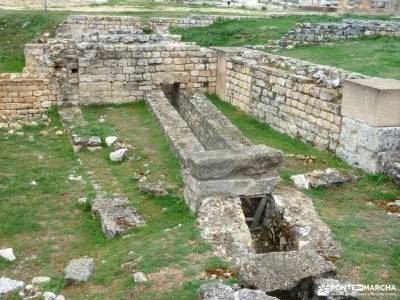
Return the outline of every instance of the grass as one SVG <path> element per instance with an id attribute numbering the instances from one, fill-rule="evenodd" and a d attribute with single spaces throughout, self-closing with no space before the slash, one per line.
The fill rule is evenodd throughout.
<path id="1" fill-rule="evenodd" d="M 51 291 L 65 295 L 67 299 L 194 299 L 198 286 L 207 281 L 203 277 L 204 271 L 209 267 L 226 265 L 224 261 L 211 257 L 211 246 L 201 238 L 195 222 L 195 217 L 186 206 L 183 200 L 179 164 L 162 133 L 142 102 L 132 104 L 85 107 L 83 111 L 90 130 L 104 138 L 109 134 L 114 134 L 122 141 L 136 146 L 129 154 L 133 159 L 113 164 L 108 158 L 111 148 L 105 148 L 96 152 L 83 151 L 77 156 L 72 150 L 66 135 L 58 136 L 54 133 L 61 128 L 56 109 L 51 112 L 52 124 L 48 127 L 24 128 L 24 136 L 11 136 L 0 130 L 0 219 L 0 245 L 13 248 L 17 259 L 13 262 L 0 261 L 0 274 L 28 282 L 35 276 L 51 276 L 51 281 L 39 288 L 43 291 Z M 146 221 L 145 227 L 131 229 L 122 236 L 107 241 L 102 232 L 99 221 L 91 215 L 89 205 L 80 205 L 77 200 L 82 197 L 94 198 L 94 192 L 85 170 L 92 170 L 96 179 L 107 193 L 123 192 L 129 198 L 130 204 L 136 208 Z M 88 284 L 69 287 L 64 285 L 63 272 L 68 260 L 88 255 L 96 260 L 96 271 Z M 148 180 L 161 180 L 170 192 L 167 197 L 155 197 L 139 192 L 137 181 L 133 179 L 133 173 L 149 171 Z M 138 285 L 133 282 L 132 275 L 136 271 L 143 271 L 150 280 L 146 285 Z M 70 174 L 83 175 L 84 182 L 72 182 L 67 179 Z M 99 116 L 104 116 L 106 122 L 98 123 Z M 39 134 L 44 130 L 48 132 L 47 137 Z M 84 168 L 78 162 L 78 156 L 84 163 Z M 31 185 L 32 180 L 37 182 L 36 186 Z"/>
<path id="2" fill-rule="evenodd" d="M 343 248 L 342 259 L 337 262 L 340 278 L 356 283 L 380 284 L 384 283 L 400 285 L 399 267 L 400 259 L 400 218 L 393 216 L 387 216 L 386 211 L 377 205 L 379 200 L 392 200 L 400 198 L 400 187 L 396 185 L 387 177 L 381 174 L 369 175 L 357 170 L 352 170 L 362 178 L 355 182 L 330 189 L 305 190 L 304 192 L 313 199 L 315 205 L 321 217 L 328 225 L 332 231 L 335 239 L 339 241 Z M 275 131 L 268 126 L 249 117 L 229 104 L 220 100 L 217 96 L 208 95 L 209 99 L 252 141 L 257 144 L 261 143 L 281 150 L 285 153 L 308 155 L 316 156 L 316 161 L 310 165 L 305 165 L 302 161 L 286 155 L 284 164 L 278 170 L 283 180 L 281 184 L 285 186 L 293 186 L 289 179 L 291 175 L 305 172 L 320 168 L 333 167 L 350 170 L 351 168 L 329 152 L 317 150 L 312 146 Z"/>
<path id="3" fill-rule="evenodd" d="M 248 19 L 236 20 L 220 20 L 206 27 L 178 28 L 173 28 L 170 30 L 172 33 L 182 35 L 182 40 L 188 42 L 195 42 L 202 46 L 233 46 L 256 45 L 264 45 L 271 41 L 278 40 L 283 36 L 299 22 L 319 23 L 324 22 L 340 22 L 346 18 L 358 18 L 365 19 L 372 18 L 387 19 L 387 17 L 354 16 L 348 15 L 337 17 L 326 15 L 313 15 L 308 16 L 293 16 L 273 18 Z"/>
<path id="4" fill-rule="evenodd" d="M 293 57 L 310 61 L 315 63 L 339 67 L 347 70 L 365 74 L 372 76 L 400 79 L 400 38 L 380 37 L 382 38 L 360 38 L 355 40 L 339 41 L 320 46 L 312 45 L 300 46 L 289 50 L 287 49 L 279 50 L 276 54 Z"/>
<path id="5" fill-rule="evenodd" d="M 16 11 L 4 11 L 0 10 L 0 72 L 21 72 L 24 66 L 24 44 L 34 41 L 41 32 L 54 32 L 55 26 L 63 21 L 67 17 L 68 13 L 64 12 L 52 12 L 45 16 L 42 12 Z"/>

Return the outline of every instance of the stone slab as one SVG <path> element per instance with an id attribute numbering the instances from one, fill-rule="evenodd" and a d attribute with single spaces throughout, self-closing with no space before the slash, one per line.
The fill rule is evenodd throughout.
<path id="1" fill-rule="evenodd" d="M 383 127 L 400 126 L 400 80 L 379 78 L 368 78 L 366 79 L 353 79 L 347 80 L 344 84 L 342 106 L 342 115 L 360 121 L 375 127 Z"/>
<path id="2" fill-rule="evenodd" d="M 239 149 L 232 150 L 230 149 L 198 152 L 191 155 L 188 161 L 188 167 L 192 176 L 200 180 L 224 178 L 237 174 L 246 175 L 253 175 L 266 173 L 269 170 L 278 166 L 283 162 L 283 155 L 281 151 L 270 148 L 264 145 L 257 145 Z"/>

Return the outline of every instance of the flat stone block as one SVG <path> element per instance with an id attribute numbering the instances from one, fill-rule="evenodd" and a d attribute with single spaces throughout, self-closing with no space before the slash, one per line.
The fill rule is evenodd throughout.
<path id="1" fill-rule="evenodd" d="M 283 162 L 283 155 L 281 151 L 270 148 L 264 145 L 255 145 L 257 146 L 245 147 L 235 150 L 227 149 L 223 150 L 205 151 L 194 153 L 193 152 L 188 161 L 188 166 L 193 176 L 199 180 L 225 178 L 236 174 L 247 175 L 253 175 L 267 173 L 270 169 L 275 168 Z"/>
<path id="2" fill-rule="evenodd" d="M 377 78 L 370 78 L 366 79 L 355 79 L 347 80 L 344 84 L 342 107 L 342 115 L 368 124 L 375 127 L 383 127 L 400 126 L 400 80 Z"/>

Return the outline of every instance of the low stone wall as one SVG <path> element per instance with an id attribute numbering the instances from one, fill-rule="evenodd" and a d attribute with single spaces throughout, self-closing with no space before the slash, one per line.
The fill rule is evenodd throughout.
<path id="1" fill-rule="evenodd" d="M 299 23 L 284 36 L 280 40 L 278 44 L 285 47 L 289 45 L 316 44 L 324 43 L 336 40 L 348 39 L 366 36 L 385 36 L 400 37 L 400 22 L 390 21 L 372 21 L 350 20 L 346 20 L 342 23 Z"/>
<path id="2" fill-rule="evenodd" d="M 218 20 L 225 20 L 229 19 L 229 20 L 252 19 L 262 18 L 264 17 L 252 16 L 242 16 L 212 15 L 194 15 L 184 18 L 155 17 L 150 18 L 150 27 L 154 32 L 163 33 L 167 33 L 169 28 L 172 27 L 186 28 L 195 27 L 204 27 L 208 26 L 212 24 Z"/>
<path id="3" fill-rule="evenodd" d="M 119 103 L 143 99 L 146 92 L 159 88 L 162 83 L 180 83 L 182 88 L 193 89 L 199 89 L 205 91 L 215 91 L 216 81 L 216 53 L 212 50 L 201 48 L 193 43 L 161 42 L 140 45 L 112 44 L 86 45 L 85 49 L 81 51 L 79 59 L 79 92 L 81 104 L 102 103 Z"/>
<path id="4" fill-rule="evenodd" d="M 275 168 L 282 160 L 281 152 L 262 145 L 253 145 L 227 120 L 225 116 L 201 94 L 185 97 L 185 100 L 177 100 L 184 102 L 193 102 L 192 104 L 178 105 L 178 110 L 173 106 L 174 100 L 166 98 L 163 92 L 149 93 L 146 97 L 147 104 L 164 131 L 181 161 L 183 168 L 182 174 L 185 185 L 185 198 L 188 205 L 193 211 L 197 211 L 205 198 L 216 195 L 242 196 L 240 195 L 253 196 L 270 194 L 279 180 Z M 208 104 L 208 110 L 192 111 L 194 107 L 204 107 Z"/>
<path id="5" fill-rule="evenodd" d="M 25 77 L 20 74 L 0 74 L 0 117 L 0 127 L 6 127 L 8 122 L 11 118 L 20 117 L 31 118 L 38 117 L 46 110 L 56 103 L 56 97 L 54 91 L 50 89 L 48 80 L 31 77 Z"/>
<path id="6" fill-rule="evenodd" d="M 239 56 L 229 57 L 227 61 L 225 98 L 224 100 L 241 109 L 261 122 L 266 123 L 278 130 L 311 143 L 321 148 L 334 151 L 338 145 L 341 126 L 341 110 L 342 84 L 348 78 L 359 78 L 364 76 L 331 67 L 318 65 L 290 58 L 261 53 L 256 51 L 246 52 Z"/>
<path id="7" fill-rule="evenodd" d="M 63 23 L 59 25 L 56 32 L 58 37 L 74 39 L 75 41 L 79 42 L 83 33 L 88 32 L 98 32 L 102 34 L 107 34 L 111 31 L 128 31 L 132 33 L 143 33 L 142 26 L 140 21 L 140 17 L 126 16 L 106 16 L 76 15 L 72 15 Z"/>

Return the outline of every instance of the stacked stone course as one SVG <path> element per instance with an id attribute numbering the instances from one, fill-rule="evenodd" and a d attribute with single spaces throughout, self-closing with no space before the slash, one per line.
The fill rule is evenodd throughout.
<path id="1" fill-rule="evenodd" d="M 280 40 L 278 44 L 285 47 L 289 45 L 316 44 L 326 43 L 335 40 L 351 39 L 366 36 L 383 36 L 400 37 L 400 22 L 392 21 L 373 21 L 351 20 L 346 20 L 342 23 L 299 23 L 282 38 Z"/>
<path id="2" fill-rule="evenodd" d="M 49 87 L 47 80 L 24 77 L 19 74 L 2 74 L 0 77 L 0 115 L 6 116 L 4 117 L 2 126 L 6 126 L 4 121 L 8 120 L 9 118 L 19 116 L 32 118 L 40 116 L 43 112 L 55 104 L 56 98 L 55 94 Z"/>
<path id="3" fill-rule="evenodd" d="M 191 43 L 162 43 L 135 45 L 111 44 L 103 44 L 96 50 L 84 50 L 79 60 L 80 100 L 82 104 L 124 102 L 142 99 L 146 92 L 156 89 L 163 83 L 180 83 L 182 88 L 195 89 L 206 91 L 214 91 L 216 84 L 216 55 L 214 51 L 200 47 Z"/>
<path id="4" fill-rule="evenodd" d="M 229 58 L 227 64 L 227 71 L 225 100 L 238 107 L 260 121 L 269 124 L 274 128 L 291 136 L 300 138 L 321 148 L 335 150 L 338 144 L 341 127 L 341 103 L 342 83 L 347 78 L 358 78 L 364 76 L 347 72 L 343 70 L 321 66 L 285 57 L 257 53 L 256 58 L 244 55 Z"/>

